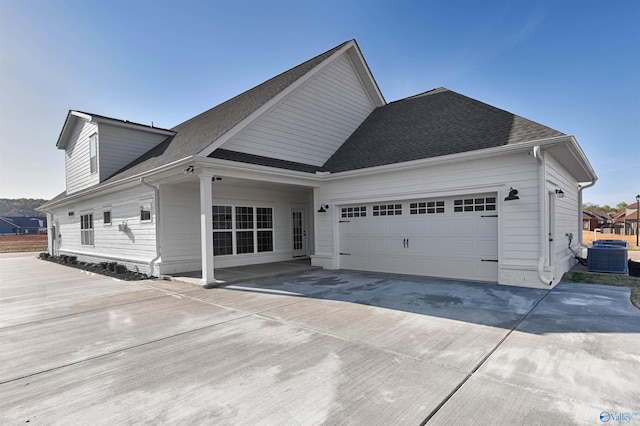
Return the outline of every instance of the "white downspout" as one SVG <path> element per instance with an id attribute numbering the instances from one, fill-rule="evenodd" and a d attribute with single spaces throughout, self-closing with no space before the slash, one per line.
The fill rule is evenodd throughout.
<path id="1" fill-rule="evenodd" d="M 157 256 L 149 262 L 150 275 L 155 276 L 159 276 L 159 273 L 154 275 L 155 264 L 161 256 L 160 231 L 160 208 L 159 204 L 160 202 L 159 189 L 155 186 L 145 182 L 144 177 L 141 177 L 140 180 L 141 184 L 150 188 L 154 191 L 155 199 L 154 206 L 155 204 L 155 226 L 156 230 L 155 234 L 156 240 L 156 250 Z"/>
<path id="2" fill-rule="evenodd" d="M 553 285 L 553 277 L 549 278 L 545 276 L 544 270 L 546 242 L 545 227 L 545 216 L 546 212 L 545 208 L 547 191 L 546 190 L 546 169 L 544 155 L 539 145 L 533 148 L 533 156 L 538 161 L 539 167 L 538 175 L 539 174 L 538 190 L 539 198 L 539 246 L 540 253 L 538 263 L 538 279 L 545 284 L 549 285 Z"/>
<path id="3" fill-rule="evenodd" d="M 589 248 L 583 241 L 583 202 L 582 191 L 590 187 L 594 186 L 597 181 L 596 177 L 592 182 L 586 185 L 579 187 L 578 194 L 578 203 L 579 207 L 578 214 L 578 220 L 579 228 L 578 226 L 579 233 L 578 246 L 584 248 Z"/>

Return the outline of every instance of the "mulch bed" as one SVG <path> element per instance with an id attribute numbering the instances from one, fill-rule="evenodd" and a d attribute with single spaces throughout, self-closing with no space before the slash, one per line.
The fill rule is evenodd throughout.
<path id="1" fill-rule="evenodd" d="M 119 264 L 116 262 L 109 262 L 91 263 L 78 261 L 76 256 L 60 255 L 62 256 L 52 256 L 45 252 L 39 255 L 40 259 L 79 269 L 107 276 L 110 276 L 120 280 L 129 281 L 143 280 L 152 278 L 154 278 L 146 274 L 128 270 L 124 265 Z"/>

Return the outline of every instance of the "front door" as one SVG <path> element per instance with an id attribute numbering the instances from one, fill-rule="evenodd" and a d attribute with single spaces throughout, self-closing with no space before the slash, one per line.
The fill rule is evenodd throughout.
<path id="1" fill-rule="evenodd" d="M 292 237 L 293 257 L 304 256 L 306 255 L 306 233 L 304 215 L 305 217 L 305 211 L 302 209 L 296 209 L 292 211 Z"/>

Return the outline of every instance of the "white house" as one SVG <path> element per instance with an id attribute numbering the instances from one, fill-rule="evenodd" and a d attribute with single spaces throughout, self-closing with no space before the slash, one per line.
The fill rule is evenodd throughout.
<path id="1" fill-rule="evenodd" d="M 66 152 L 66 191 L 41 207 L 50 221 L 49 250 L 52 254 L 72 254 L 85 261 L 114 260 L 142 272 L 159 275 L 201 270 L 203 284 L 215 282 L 215 268 L 286 260 L 300 256 L 310 256 L 312 264 L 329 269 L 351 269 L 467 279 L 547 288 L 575 263 L 570 248 L 580 245 L 582 189 L 595 183 L 597 176 L 574 137 L 443 88 L 386 103 L 354 39 L 348 41 L 168 130 L 77 111 L 69 112 L 56 146 Z"/>

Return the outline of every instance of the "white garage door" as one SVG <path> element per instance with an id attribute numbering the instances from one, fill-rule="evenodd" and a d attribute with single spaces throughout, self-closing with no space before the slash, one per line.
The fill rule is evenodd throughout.
<path id="1" fill-rule="evenodd" d="M 475 194 L 466 196 L 341 206 L 339 227 L 341 268 L 349 269 L 421 275 L 487 281 L 498 281 L 498 245 L 497 240 L 498 220 L 495 194 Z"/>

